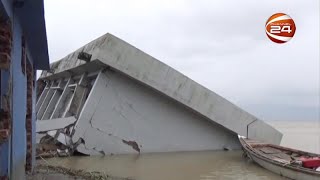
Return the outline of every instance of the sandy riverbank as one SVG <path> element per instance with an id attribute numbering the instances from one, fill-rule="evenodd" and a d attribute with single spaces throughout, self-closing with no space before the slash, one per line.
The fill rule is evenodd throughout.
<path id="1" fill-rule="evenodd" d="M 38 164 L 35 168 L 32 174 L 27 175 L 27 180 L 58 180 L 56 179 L 63 180 L 70 180 L 74 179 L 81 180 L 89 180 L 93 179 L 98 180 L 130 180 L 132 179 L 116 177 L 108 175 L 102 172 L 92 172 L 80 170 L 69 169 L 64 167 L 58 166 L 46 165 L 40 162 L 38 162 Z"/>

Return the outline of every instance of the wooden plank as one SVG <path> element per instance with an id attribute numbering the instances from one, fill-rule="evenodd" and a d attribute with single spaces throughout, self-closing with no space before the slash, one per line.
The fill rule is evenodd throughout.
<path id="1" fill-rule="evenodd" d="M 283 153 L 281 150 L 269 147 L 261 147 L 263 148 L 259 148 L 259 152 L 260 151 L 266 154 L 272 154 Z"/>

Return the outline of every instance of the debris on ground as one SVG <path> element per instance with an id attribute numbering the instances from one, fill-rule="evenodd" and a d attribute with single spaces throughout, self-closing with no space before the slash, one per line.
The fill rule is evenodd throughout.
<path id="1" fill-rule="evenodd" d="M 64 157 L 69 156 L 72 154 L 67 146 L 62 143 L 58 141 L 53 137 L 49 135 L 46 135 L 41 138 L 39 143 L 37 143 L 36 150 L 36 157 L 38 160 L 41 156 L 43 158 L 56 157 Z"/>
<path id="2" fill-rule="evenodd" d="M 38 164 L 34 169 L 34 170 L 32 174 L 28 174 L 26 179 L 29 180 L 57 180 L 55 179 L 64 180 L 76 179 L 81 180 L 92 180 L 90 179 L 98 180 L 134 180 L 129 178 L 114 177 L 106 174 L 102 172 L 96 172 L 98 171 L 91 172 L 82 170 L 78 170 L 70 169 L 64 167 L 58 166 L 46 165 L 42 164 Z"/>

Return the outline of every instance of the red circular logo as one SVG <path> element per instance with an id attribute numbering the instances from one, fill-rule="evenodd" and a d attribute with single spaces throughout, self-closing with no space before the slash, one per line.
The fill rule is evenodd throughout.
<path id="1" fill-rule="evenodd" d="M 273 15 L 267 20 L 265 27 L 266 29 L 266 33 L 269 39 L 276 43 L 285 43 L 289 41 L 294 35 L 295 34 L 296 28 L 295 24 L 293 20 L 289 15 L 282 13 L 277 13 Z"/>

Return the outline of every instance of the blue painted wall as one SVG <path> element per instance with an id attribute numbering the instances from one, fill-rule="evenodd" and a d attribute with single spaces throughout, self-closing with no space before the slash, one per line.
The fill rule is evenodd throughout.
<path id="1" fill-rule="evenodd" d="M 21 38 L 23 34 L 18 18 L 14 13 L 13 30 L 13 44 L 12 65 L 11 63 L 12 71 L 12 88 L 13 92 L 12 101 L 12 107 L 13 111 L 12 116 L 12 123 L 11 146 L 12 150 L 11 155 L 11 169 L 15 171 L 11 173 L 13 179 L 24 179 L 24 175 L 26 155 L 26 127 L 25 123 L 26 115 L 26 83 L 27 85 L 26 76 L 22 72 L 21 62 L 22 52 L 22 40 Z"/>
<path id="2" fill-rule="evenodd" d="M 18 18 L 16 14 L 12 13 L 12 8 L 9 2 L 7 0 L 5 6 L 10 17 L 13 29 L 13 43 L 11 55 L 11 73 L 1 82 L 7 86 L 11 74 L 12 87 L 12 102 L 11 106 L 12 110 L 11 115 L 12 115 L 11 130 L 11 136 L 9 141 L 2 145 L 1 150 L 1 157 L 3 161 L 1 163 L 1 176 L 7 175 L 11 175 L 11 179 L 24 179 L 24 175 L 25 173 L 24 169 L 26 149 L 26 132 L 25 125 L 26 103 L 26 77 L 22 74 L 21 61 L 21 44 L 22 30 Z M 6 95 L 8 87 L 4 87 L 4 92 Z"/>
<path id="3" fill-rule="evenodd" d="M 27 83 L 27 75 L 23 74 L 21 65 L 22 45 L 22 35 L 25 35 L 26 43 L 26 50 L 29 61 L 33 67 L 35 73 L 36 69 L 49 69 L 49 63 L 46 32 L 45 26 L 43 0 L 25 0 L 23 6 L 19 7 L 13 8 L 13 0 L 0 0 L 0 13 L 6 15 L 11 21 L 13 32 L 13 43 L 11 55 L 11 68 L 9 71 L 1 70 L 1 95 L 5 94 L 9 91 L 11 91 L 11 113 L 12 117 L 11 126 L 11 134 L 9 138 L 6 142 L 0 143 L 0 176 L 8 176 L 12 179 L 25 179 L 25 169 L 27 145 L 26 127 Z M 35 161 L 35 144 L 36 140 L 35 135 L 35 118 L 36 88 L 34 88 L 33 93 L 32 111 L 33 117 L 32 126 L 32 145 L 33 165 Z M 12 82 L 11 87 L 8 87 L 8 81 Z M 34 73 L 34 79 L 37 77 Z"/>
<path id="4" fill-rule="evenodd" d="M 8 174 L 9 170 L 9 165 L 8 167 L 9 161 L 9 142 L 7 141 L 5 142 L 4 143 L 0 145 L 0 176 L 6 176 Z"/>

